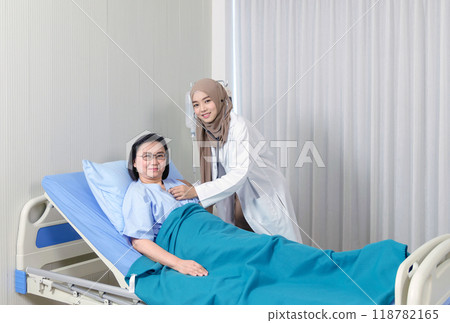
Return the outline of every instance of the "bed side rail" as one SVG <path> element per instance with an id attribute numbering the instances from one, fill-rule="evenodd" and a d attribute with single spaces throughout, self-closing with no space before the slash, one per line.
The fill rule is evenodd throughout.
<path id="1" fill-rule="evenodd" d="M 42 268 L 45 265 L 67 259 L 92 253 L 92 249 L 88 246 L 59 213 L 58 213 L 44 194 L 27 202 L 22 209 L 20 217 L 17 243 L 16 262 L 16 266 L 17 270 L 24 271 L 26 267 Z"/>
<path id="2" fill-rule="evenodd" d="M 450 238 L 437 245 L 429 254 L 428 254 L 412 278 L 410 284 L 407 301 L 407 305 L 418 305 L 443 304 L 450 296 Z"/>
<path id="3" fill-rule="evenodd" d="M 450 239 L 450 234 L 446 234 L 437 237 L 427 242 L 414 251 L 409 257 L 405 259 L 399 267 L 397 272 L 395 286 L 395 304 L 398 305 L 407 304 L 408 292 L 410 287 L 410 283 L 414 275 L 427 255 L 438 245 L 443 241 Z"/>

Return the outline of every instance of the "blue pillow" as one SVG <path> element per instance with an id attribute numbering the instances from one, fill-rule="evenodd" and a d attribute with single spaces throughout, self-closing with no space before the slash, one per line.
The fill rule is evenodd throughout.
<path id="1" fill-rule="evenodd" d="M 124 160 L 109 162 L 100 164 L 86 160 L 82 160 L 83 168 L 86 179 L 91 190 L 99 205 L 119 233 L 123 233 L 124 225 L 124 221 L 122 213 L 122 206 L 124 197 L 129 185 L 132 181 L 127 168 L 127 162 Z M 170 163 L 170 170 L 168 178 L 179 179 L 183 178 L 171 161 Z"/>

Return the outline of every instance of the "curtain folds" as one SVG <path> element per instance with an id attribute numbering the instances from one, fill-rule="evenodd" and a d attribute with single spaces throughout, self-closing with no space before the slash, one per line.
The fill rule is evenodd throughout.
<path id="1" fill-rule="evenodd" d="M 389 238 L 408 244 L 413 249 L 433 237 L 450 231 L 450 94 L 450 25 L 450 3 L 446 0 L 352 0 L 342 1 L 286 0 L 282 1 L 258 0 L 235 1 L 229 8 L 234 54 L 234 97 L 240 113 L 250 120 L 264 135 L 269 142 L 283 140 L 288 142 L 272 144 L 278 155 L 287 153 L 288 165 L 281 165 L 289 184 L 304 239 L 313 245 L 340 250 L 359 248 L 368 243 Z M 312 153 L 308 153 L 313 162 L 294 167 L 306 142 L 312 142 L 326 165 L 319 168 Z"/>

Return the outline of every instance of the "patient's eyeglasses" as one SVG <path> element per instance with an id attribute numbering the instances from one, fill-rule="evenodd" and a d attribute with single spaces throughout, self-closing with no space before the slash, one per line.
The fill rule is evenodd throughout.
<path id="1" fill-rule="evenodd" d="M 140 157 L 143 158 L 144 161 L 149 161 L 153 159 L 154 158 L 156 158 L 157 161 L 164 161 L 166 158 L 166 153 L 159 153 L 155 154 L 149 153 L 145 153 L 142 155 L 136 157 Z"/>

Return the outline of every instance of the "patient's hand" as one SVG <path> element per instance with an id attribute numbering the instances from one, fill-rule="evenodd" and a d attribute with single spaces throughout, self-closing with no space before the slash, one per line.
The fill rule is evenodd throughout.
<path id="1" fill-rule="evenodd" d="M 208 276 L 208 271 L 195 261 L 189 260 L 184 260 L 170 253 L 158 245 L 154 242 L 148 239 L 143 239 L 131 238 L 132 245 L 135 249 L 155 262 L 157 262 L 165 266 L 167 266 L 183 274 L 195 276 Z"/>
<path id="2" fill-rule="evenodd" d="M 167 191 L 171 194 L 178 200 L 191 199 L 197 197 L 197 193 L 195 189 L 195 187 L 188 183 L 190 185 L 181 185 L 173 187 Z"/>
<path id="3" fill-rule="evenodd" d="M 208 275 L 208 271 L 202 266 L 196 262 L 192 260 L 187 260 L 179 259 L 176 264 L 173 268 L 174 269 L 183 274 L 194 276 L 206 276 Z"/>

